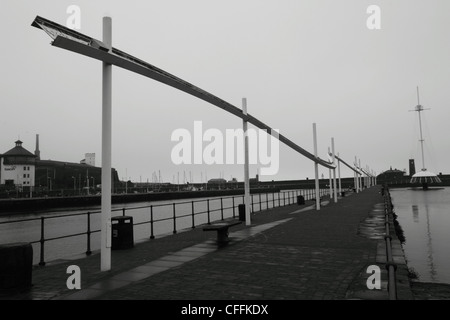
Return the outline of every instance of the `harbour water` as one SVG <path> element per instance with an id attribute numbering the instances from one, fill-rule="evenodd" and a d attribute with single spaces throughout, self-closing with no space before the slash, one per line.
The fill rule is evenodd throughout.
<path id="1" fill-rule="evenodd" d="M 41 211 L 37 210 L 32 213 L 18 214 L 7 216 L 0 216 L 0 243 L 33 242 L 33 264 L 40 263 L 40 240 L 42 232 L 41 217 L 45 217 L 44 227 L 45 249 L 45 263 L 60 259 L 65 259 L 75 255 L 84 254 L 87 250 L 87 226 L 88 217 L 87 212 L 91 212 L 90 217 L 90 229 L 92 233 L 90 237 L 91 251 L 100 250 L 100 224 L 101 220 L 100 207 L 69 208 L 50 211 Z M 238 205 L 243 203 L 243 196 L 229 196 L 224 198 L 218 197 L 130 203 L 113 205 L 112 217 L 122 215 L 125 209 L 125 215 L 133 217 L 135 243 L 149 239 L 152 234 L 156 237 L 160 237 L 173 234 L 174 230 L 178 232 L 191 229 L 194 220 L 195 226 L 215 221 L 239 216 Z M 279 193 L 258 194 L 254 195 L 254 210 L 258 211 L 285 204 L 294 202 L 294 193 L 283 192 Z M 80 235 L 59 239 L 51 240 L 51 239 L 76 234 Z M 152 215 L 154 223 L 152 232 L 150 221 Z M 303 195 L 307 190 L 301 190 Z M 195 217 L 191 218 L 194 210 Z M 24 220 L 19 222 L 13 221 Z"/>
<path id="2" fill-rule="evenodd" d="M 398 217 L 398 221 L 404 232 L 406 240 L 403 245 L 408 267 L 414 270 L 418 277 L 417 281 L 422 282 L 445 283 L 450 284 L 450 187 L 440 188 L 431 188 L 426 191 L 419 189 L 402 188 L 400 189 L 390 189 L 394 210 Z"/>

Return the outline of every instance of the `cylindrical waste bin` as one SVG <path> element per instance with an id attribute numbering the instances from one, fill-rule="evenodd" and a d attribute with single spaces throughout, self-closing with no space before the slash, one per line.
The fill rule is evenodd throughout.
<path id="1" fill-rule="evenodd" d="M 302 195 L 298 195 L 300 196 L 297 196 L 297 201 L 298 205 L 303 205 L 305 204 L 305 200 L 303 196 Z"/>
<path id="2" fill-rule="evenodd" d="M 125 249 L 132 248 L 134 245 L 133 220 L 132 216 L 120 216 L 111 218 L 112 230 L 112 250 L 119 249 Z"/>
<path id="3" fill-rule="evenodd" d="M 0 292 L 25 291 L 31 288 L 32 284 L 32 272 L 33 250 L 31 243 L 12 243 L 10 244 L 6 244 L 0 245 Z"/>
<path id="4" fill-rule="evenodd" d="M 341 196 L 344 197 L 345 197 L 345 191 L 341 191 Z"/>
<path id="5" fill-rule="evenodd" d="M 246 221 L 245 206 L 245 204 L 239 204 L 238 206 L 239 216 L 239 220 L 242 221 Z"/>

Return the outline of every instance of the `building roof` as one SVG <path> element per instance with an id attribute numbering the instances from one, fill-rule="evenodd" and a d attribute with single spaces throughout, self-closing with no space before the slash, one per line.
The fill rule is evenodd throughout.
<path id="1" fill-rule="evenodd" d="M 30 152 L 24 148 L 22 146 L 22 141 L 18 140 L 14 143 L 16 143 L 16 146 L 3 154 L 2 157 L 9 157 L 7 156 L 16 157 L 16 156 L 23 157 L 36 157 L 36 155 Z"/>
<path id="2" fill-rule="evenodd" d="M 216 178 L 208 180 L 208 183 L 226 183 L 226 180 L 221 178 Z"/>

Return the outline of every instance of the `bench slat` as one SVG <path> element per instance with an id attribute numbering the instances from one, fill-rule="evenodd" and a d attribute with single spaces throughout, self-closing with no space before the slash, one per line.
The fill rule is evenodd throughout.
<path id="1" fill-rule="evenodd" d="M 219 223 L 213 224 L 209 226 L 203 228 L 204 231 L 211 231 L 223 229 L 226 229 L 232 226 L 233 226 L 243 223 L 239 221 L 237 221 L 235 222 L 223 223 Z"/>

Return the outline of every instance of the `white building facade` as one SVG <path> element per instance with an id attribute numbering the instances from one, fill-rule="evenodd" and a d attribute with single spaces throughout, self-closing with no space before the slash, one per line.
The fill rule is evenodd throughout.
<path id="1" fill-rule="evenodd" d="M 15 147 L 0 156 L 0 184 L 11 187 L 15 186 L 17 188 L 30 187 L 34 187 L 35 183 L 35 155 L 22 147 L 22 141 L 18 140 Z"/>

